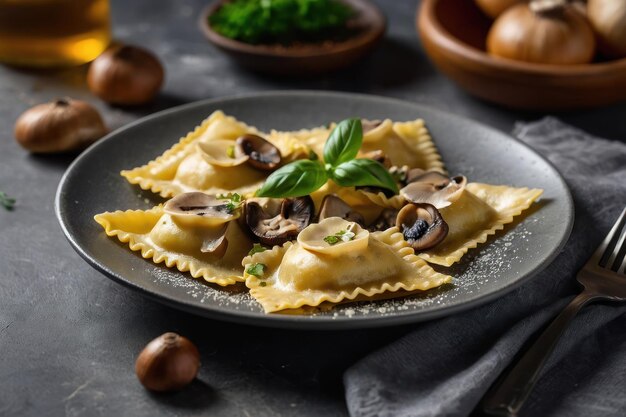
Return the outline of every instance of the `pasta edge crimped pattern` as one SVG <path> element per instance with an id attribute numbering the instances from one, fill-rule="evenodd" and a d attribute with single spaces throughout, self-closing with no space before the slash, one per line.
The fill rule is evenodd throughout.
<path id="1" fill-rule="evenodd" d="M 305 306 L 317 307 L 324 302 L 337 303 L 354 300 L 358 297 L 366 297 L 374 300 L 376 295 L 403 290 L 408 292 L 425 291 L 452 282 L 452 277 L 439 273 L 417 256 L 395 227 L 385 231 L 372 233 L 370 236 L 388 245 L 413 269 L 415 282 L 411 284 L 404 281 L 394 282 L 383 282 L 367 288 L 357 287 L 350 291 L 342 290 L 329 291 L 311 290 L 304 292 L 295 292 L 289 293 L 271 288 L 271 286 L 260 286 L 261 282 L 269 282 L 243 272 L 246 285 L 250 290 L 250 294 L 262 305 L 266 313 L 299 308 Z M 283 257 L 286 251 L 294 244 L 290 241 L 281 246 L 276 246 L 269 250 L 246 257 L 242 262 L 245 270 L 250 264 L 259 263 L 270 264 L 272 260 Z M 271 296 L 272 291 L 276 293 L 295 295 L 297 301 L 287 301 L 275 302 L 275 297 Z"/>
<path id="2" fill-rule="evenodd" d="M 175 267 L 181 272 L 188 272 L 194 279 L 202 278 L 207 282 L 216 284 L 222 286 L 232 285 L 238 282 L 244 282 L 243 277 L 234 275 L 223 277 L 212 276 L 209 268 L 205 267 L 197 267 L 192 260 L 184 259 L 191 256 L 176 254 L 176 258 L 173 258 L 164 253 L 160 253 L 153 247 L 136 239 L 137 234 L 113 228 L 107 216 L 120 216 L 141 213 L 158 214 L 162 213 L 162 206 L 160 205 L 147 210 L 119 210 L 112 212 L 106 212 L 95 215 L 94 220 L 103 227 L 107 236 L 112 237 L 116 237 L 121 243 L 128 243 L 129 248 L 133 251 L 140 252 L 142 257 L 150 260 L 156 264 L 164 263 L 169 268 Z"/>

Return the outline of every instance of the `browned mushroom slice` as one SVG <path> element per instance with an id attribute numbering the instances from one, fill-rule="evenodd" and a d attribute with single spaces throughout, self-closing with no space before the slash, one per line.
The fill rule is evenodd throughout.
<path id="1" fill-rule="evenodd" d="M 396 225 L 403 234 L 405 240 L 412 246 L 415 251 L 423 251 L 432 248 L 444 240 L 448 233 L 448 226 L 435 206 L 425 203 L 420 204 L 409 204 L 402 208 L 398 214 L 396 221 Z"/>
<path id="2" fill-rule="evenodd" d="M 363 216 L 359 213 L 353 210 L 351 206 L 347 204 L 344 200 L 333 194 L 328 194 L 322 201 L 319 216 L 319 222 L 320 222 L 327 218 L 334 217 L 339 217 L 346 220 L 358 223 L 359 225 L 363 226 L 365 221 Z"/>
<path id="3" fill-rule="evenodd" d="M 462 176 L 458 176 L 451 178 L 437 172 L 426 172 L 422 174 L 415 176 L 410 183 L 400 190 L 400 194 L 408 201 L 415 203 L 428 203 L 433 205 L 438 209 L 446 207 L 459 198 L 465 188 L 467 181 L 466 177 Z"/>
<path id="4" fill-rule="evenodd" d="M 381 213 L 377 219 L 368 227 L 368 230 L 373 231 L 383 231 L 395 226 L 396 224 L 396 219 L 399 211 L 395 209 L 385 208 Z"/>
<path id="5" fill-rule="evenodd" d="M 374 150 L 376 151 L 372 151 L 362 154 L 360 157 L 362 158 L 371 159 L 376 161 L 380 163 L 386 168 L 388 169 L 392 167 L 392 165 L 391 161 L 387 155 L 381 150 Z"/>
<path id="6" fill-rule="evenodd" d="M 279 149 L 271 143 L 258 135 L 251 134 L 247 134 L 240 137 L 236 141 L 236 146 L 239 153 L 249 156 L 248 163 L 253 167 L 260 170 L 270 171 L 275 169 L 281 162 L 282 157 Z"/>
<path id="7" fill-rule="evenodd" d="M 239 210 L 234 209 L 228 200 L 219 199 L 215 196 L 206 194 L 201 192 L 191 192 L 181 194 L 169 200 L 164 206 L 165 212 L 183 219 L 187 217 L 191 219 L 199 216 L 203 218 L 203 224 L 209 226 L 224 224 L 239 217 Z"/>
<path id="8" fill-rule="evenodd" d="M 313 200 L 308 196 L 303 197 L 284 199 L 281 205 L 280 213 L 274 216 L 272 214 L 265 212 L 260 204 L 254 201 L 247 201 L 245 208 L 245 216 L 246 223 L 252 233 L 263 243 L 267 245 L 281 245 L 287 241 L 296 239 L 298 234 L 310 223 L 314 213 L 314 205 Z"/>

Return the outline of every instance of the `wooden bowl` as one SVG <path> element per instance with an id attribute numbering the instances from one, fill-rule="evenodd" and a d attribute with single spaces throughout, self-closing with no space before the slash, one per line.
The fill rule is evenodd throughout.
<path id="1" fill-rule="evenodd" d="M 564 66 L 526 63 L 492 56 L 485 52 L 486 38 L 491 22 L 478 8 L 472 0 L 423 0 L 417 18 L 417 26 L 424 48 L 431 59 L 442 72 L 472 94 L 484 99 L 514 108 L 538 110 L 559 110 L 599 106 L 626 100 L 626 59 L 580 65 Z"/>
<path id="2" fill-rule="evenodd" d="M 347 67 L 370 52 L 383 37 L 386 27 L 386 18 L 378 8 L 367 0 L 341 0 L 356 11 L 356 15 L 350 22 L 351 26 L 363 28 L 359 33 L 345 41 L 321 44 L 314 44 L 291 47 L 285 47 L 274 45 L 254 45 L 227 38 L 214 31 L 209 24 L 209 17 L 219 9 L 227 0 L 219 0 L 205 9 L 201 16 L 200 27 L 209 41 L 233 58 L 238 63 L 248 68 L 265 73 L 300 76 L 317 74 Z"/>

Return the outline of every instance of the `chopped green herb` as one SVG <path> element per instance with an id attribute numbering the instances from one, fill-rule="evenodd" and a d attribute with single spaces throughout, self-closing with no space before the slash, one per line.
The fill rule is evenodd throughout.
<path id="1" fill-rule="evenodd" d="M 266 287 L 267 283 L 262 281 L 261 283 L 260 281 L 260 286 L 262 287 Z"/>
<path id="2" fill-rule="evenodd" d="M 314 161 L 319 159 L 319 157 L 317 153 L 311 149 L 310 151 L 309 149 L 309 154 L 308 159 Z"/>
<path id="3" fill-rule="evenodd" d="M 336 244 L 340 241 L 339 237 L 338 237 L 334 235 L 329 235 L 324 238 L 324 241 L 330 245 L 332 245 L 331 246 Z"/>
<path id="4" fill-rule="evenodd" d="M 224 36 L 251 44 L 268 43 L 275 43 L 288 44 L 298 41 L 300 42 L 326 40 L 346 30 L 346 22 L 354 13 L 350 7 L 338 0 L 233 0 L 223 3 L 219 9 L 209 17 L 209 22 L 212 28 Z"/>
<path id="5" fill-rule="evenodd" d="M 264 274 L 266 267 L 266 265 L 262 263 L 256 263 L 251 265 L 246 269 L 246 273 L 253 276 L 260 277 Z"/>
<path id="6" fill-rule="evenodd" d="M 7 210 L 13 210 L 14 206 L 16 202 L 16 200 L 17 199 L 11 198 L 5 193 L 4 192 L 0 191 L 0 204 Z"/>
<path id="7" fill-rule="evenodd" d="M 257 253 L 263 252 L 267 250 L 268 249 L 258 243 L 254 243 L 253 247 L 252 248 L 249 252 L 248 255 L 251 256 Z"/>
<path id="8" fill-rule="evenodd" d="M 391 168 L 390 167 L 389 172 L 390 174 L 395 181 L 398 182 L 402 183 L 402 182 L 406 181 L 407 175 L 407 169 L 395 167 L 395 166 Z"/>
<path id="9" fill-rule="evenodd" d="M 233 146 L 229 146 L 227 149 L 227 156 L 230 158 L 234 159 L 235 157 L 235 149 L 234 144 Z"/>
<path id="10" fill-rule="evenodd" d="M 355 233 L 349 230 L 341 230 L 333 235 L 326 236 L 323 240 L 331 246 L 336 244 L 340 242 L 340 241 L 347 242 L 353 240 L 355 236 Z"/>
<path id="11" fill-rule="evenodd" d="M 240 207 L 243 201 L 242 196 L 237 193 L 230 193 L 226 194 L 218 194 L 216 198 L 223 200 L 227 200 L 226 205 L 227 210 L 231 213 Z"/>

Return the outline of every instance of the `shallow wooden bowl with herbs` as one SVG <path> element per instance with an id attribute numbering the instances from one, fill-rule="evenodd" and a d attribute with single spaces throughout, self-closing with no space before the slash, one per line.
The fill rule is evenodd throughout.
<path id="1" fill-rule="evenodd" d="M 368 54 L 383 37 L 386 27 L 386 19 L 380 10 L 373 4 L 365 0 L 339 0 L 353 11 L 351 17 L 346 21 L 345 30 L 342 35 L 333 39 L 325 39 L 289 42 L 257 43 L 249 43 L 227 37 L 219 33 L 210 23 L 211 16 L 218 12 L 229 0 L 219 0 L 204 10 L 200 18 L 200 27 L 209 41 L 226 53 L 238 63 L 250 69 L 261 72 L 281 75 L 304 76 L 327 72 L 347 67 Z"/>
<path id="2" fill-rule="evenodd" d="M 436 66 L 445 74 L 470 93 L 483 99 L 514 108 L 537 110 L 559 110 L 600 106 L 626 100 L 626 59 L 600 61 L 596 59 L 594 63 L 578 65 L 554 65 L 529 63 L 491 56 L 486 51 L 486 39 L 492 21 L 476 7 L 475 0 L 423 0 L 417 16 L 417 25 L 421 40 L 427 53 Z"/>

